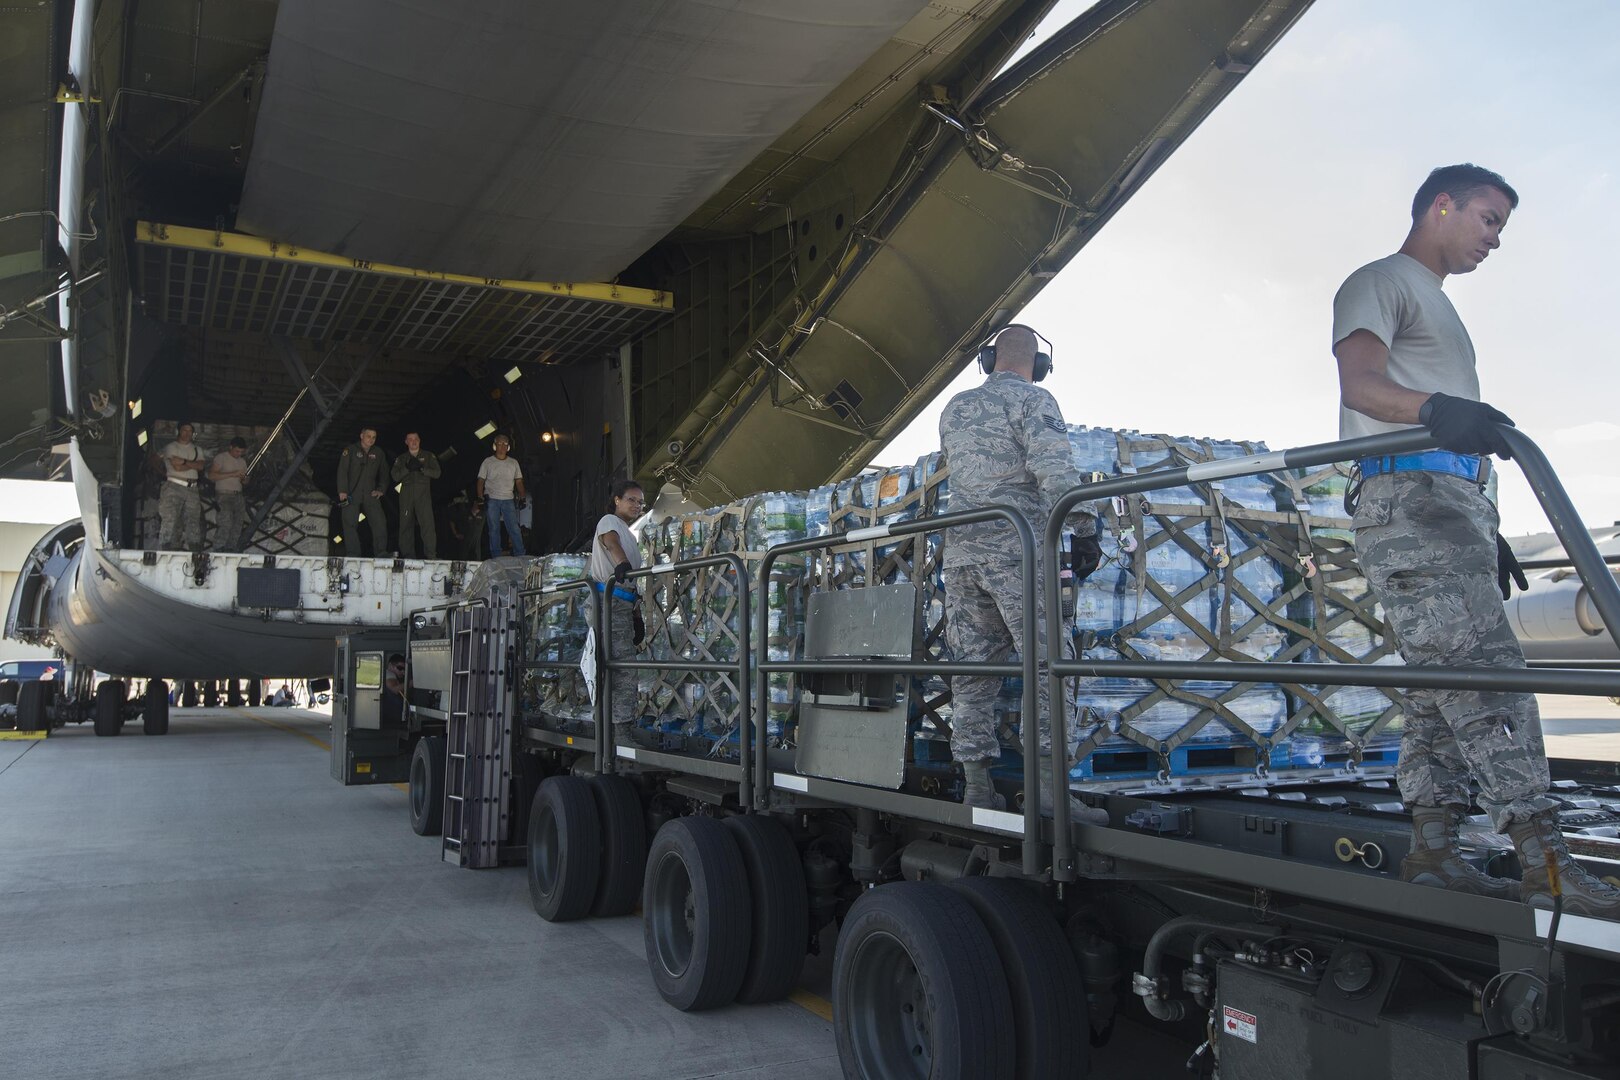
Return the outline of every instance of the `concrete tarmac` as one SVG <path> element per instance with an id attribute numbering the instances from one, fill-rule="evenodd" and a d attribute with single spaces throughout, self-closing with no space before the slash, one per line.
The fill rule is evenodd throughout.
<path id="1" fill-rule="evenodd" d="M 534 915 L 523 869 L 465 872 L 438 860 L 438 838 L 418 838 L 409 829 L 404 792 L 394 787 L 344 788 L 331 779 L 317 743 L 327 740 L 327 717 L 295 709 L 175 709 L 169 736 L 148 738 L 132 723 L 118 739 L 95 738 L 88 725 L 72 725 L 39 742 L 0 741 L 0 1077 L 15 1080 L 58 1078 L 455 1078 L 752 1078 L 826 1080 L 840 1076 L 830 1022 L 794 1002 L 682 1014 L 659 999 L 647 971 L 638 916 L 549 925 Z"/>
<path id="2" fill-rule="evenodd" d="M 830 1020 L 830 946 L 806 964 L 800 992 L 789 1002 L 684 1015 L 662 1003 L 647 972 L 639 916 L 550 925 L 533 914 L 523 868 L 465 872 L 438 860 L 438 839 L 417 837 L 409 830 L 404 791 L 394 785 L 344 789 L 328 775 L 329 717 L 303 709 L 174 709 L 170 735 L 148 739 L 136 721 L 118 739 L 95 738 L 88 724 L 69 726 L 40 741 L 0 742 L 0 1080 L 311 1078 L 517 1077 L 810 1080 L 841 1077 Z M 1550 754 L 1620 760 L 1620 707 L 1600 698 L 1541 698 Z M 1181 1077 L 1188 1049 L 1163 1030 L 1120 1023 L 1113 1042 L 1095 1056 L 1093 1077 Z"/>

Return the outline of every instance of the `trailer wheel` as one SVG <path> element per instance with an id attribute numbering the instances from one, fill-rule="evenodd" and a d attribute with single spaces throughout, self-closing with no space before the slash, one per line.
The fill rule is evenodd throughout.
<path id="1" fill-rule="evenodd" d="M 869 890 L 854 903 L 843 925 L 835 959 L 833 1001 L 835 1032 L 844 1076 L 871 1080 L 909 1078 L 940 1080 L 1013 1080 L 1015 1065 L 1011 1002 L 1002 968 L 988 930 L 965 898 L 940 884 L 902 882 Z"/>
<path id="2" fill-rule="evenodd" d="M 19 683 L 15 680 L 0 680 L 0 705 L 14 705 L 18 702 L 19 688 Z"/>
<path id="3" fill-rule="evenodd" d="M 181 695 L 181 705 L 188 708 L 195 707 L 198 702 L 198 691 L 196 682 L 188 680 L 183 684 Z"/>
<path id="4" fill-rule="evenodd" d="M 150 679 L 144 696 L 143 715 L 143 728 L 146 735 L 167 735 L 169 728 L 169 713 L 170 707 L 167 684 L 162 679 Z"/>
<path id="5" fill-rule="evenodd" d="M 48 721 L 46 710 L 48 700 L 47 683 L 35 680 L 21 682 L 19 687 L 16 719 L 18 731 L 35 731 L 48 730 Z"/>
<path id="6" fill-rule="evenodd" d="M 649 853 L 642 901 L 645 948 L 654 983 L 666 1002 L 683 1011 L 699 1011 L 734 1000 L 746 972 L 751 934 L 751 908 L 746 867 L 733 835 L 721 822 L 707 817 L 684 817 L 669 821 L 659 830 Z"/>
<path id="7" fill-rule="evenodd" d="M 794 990 L 803 966 L 809 934 L 808 899 L 802 861 L 789 831 L 778 819 L 761 813 L 728 817 L 724 823 L 738 844 L 748 877 L 752 908 L 752 933 L 747 967 L 736 1000 L 743 1003 L 761 1003 L 781 1000 Z"/>
<path id="8" fill-rule="evenodd" d="M 557 922 L 578 919 L 589 914 L 595 897 L 601 862 L 601 823 L 594 799 L 586 780 L 571 776 L 554 776 L 542 782 L 531 810 L 528 832 L 528 874 L 531 899 L 536 912 L 547 921 Z"/>
<path id="9" fill-rule="evenodd" d="M 602 827 L 602 856 L 600 876 L 591 914 L 598 916 L 620 916 L 630 914 L 639 900 L 647 856 L 645 814 L 635 786 L 622 776 L 602 774 L 589 779 Z"/>
<path id="10" fill-rule="evenodd" d="M 218 682 L 214 681 L 206 681 L 202 687 L 202 703 L 204 707 L 212 709 L 218 707 L 220 703 Z"/>
<path id="11" fill-rule="evenodd" d="M 125 685 L 121 680 L 109 679 L 100 684 L 96 689 L 94 701 L 93 726 L 96 736 L 115 736 L 120 733 L 123 722 L 122 714 L 126 695 Z"/>
<path id="12" fill-rule="evenodd" d="M 1012 1004 L 1018 1080 L 1086 1076 L 1090 1063 L 1089 1026 L 1085 985 L 1062 927 L 1025 884 L 1007 879 L 975 877 L 956 880 L 949 885 L 968 901 L 988 929 L 1005 973 Z"/>
<path id="13" fill-rule="evenodd" d="M 262 694 L 262 684 L 258 677 L 248 680 L 246 695 L 246 703 L 248 707 L 260 707 Z"/>
<path id="14" fill-rule="evenodd" d="M 226 682 L 226 695 L 225 700 L 228 707 L 239 708 L 243 706 L 243 698 L 240 680 L 232 679 Z"/>
<path id="15" fill-rule="evenodd" d="M 445 738 L 427 736 L 419 739 L 412 755 L 409 774 L 408 805 L 412 830 L 419 836 L 436 836 L 442 833 L 446 762 Z"/>

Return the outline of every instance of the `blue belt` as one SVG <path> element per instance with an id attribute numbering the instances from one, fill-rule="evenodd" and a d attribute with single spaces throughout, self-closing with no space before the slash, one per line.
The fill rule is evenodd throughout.
<path id="1" fill-rule="evenodd" d="M 1444 451 L 1431 451 L 1422 453 L 1378 456 L 1360 459 L 1358 463 L 1363 478 L 1391 473 L 1411 471 L 1422 471 L 1457 476 L 1477 482 L 1483 481 L 1481 456 L 1467 455 Z"/>
<path id="2" fill-rule="evenodd" d="M 612 589 L 612 595 L 616 598 L 628 602 L 635 603 L 639 601 L 639 595 L 632 590 L 628 590 L 615 585 Z M 593 587 L 598 593 L 605 593 L 609 590 L 605 583 L 593 582 Z"/>

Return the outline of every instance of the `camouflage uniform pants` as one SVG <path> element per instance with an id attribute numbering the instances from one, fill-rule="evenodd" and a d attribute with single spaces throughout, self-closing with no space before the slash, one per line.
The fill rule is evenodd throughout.
<path id="1" fill-rule="evenodd" d="M 610 592 L 606 599 L 610 622 L 611 657 L 617 660 L 633 660 L 638 652 L 634 643 L 633 613 L 635 604 L 613 597 Z M 639 673 L 633 669 L 610 672 L 611 700 L 611 721 L 616 724 L 628 723 L 637 720 L 637 701 L 639 689 Z"/>
<path id="2" fill-rule="evenodd" d="M 946 565 L 942 571 L 947 603 L 947 642 L 954 660 L 1001 661 L 1015 654 L 1022 631 L 1023 607 L 1019 558 L 999 558 L 960 566 Z M 1003 678 L 959 676 L 952 676 L 951 753 L 957 762 L 1000 757 L 994 710 Z M 1037 646 L 1039 742 L 1042 754 L 1051 752 L 1050 702 L 1046 679 L 1046 628 L 1042 598 L 1037 582 Z M 1071 683 L 1065 685 L 1065 700 L 1073 695 Z M 1065 643 L 1065 656 L 1072 652 Z"/>
<path id="3" fill-rule="evenodd" d="M 201 545 L 201 506 L 199 493 L 195 484 L 183 485 L 164 480 L 159 501 L 160 533 L 158 550 L 192 550 Z"/>
<path id="4" fill-rule="evenodd" d="M 245 495 L 241 492 L 220 492 L 218 496 L 217 516 L 214 537 L 213 550 L 220 552 L 238 552 L 241 548 L 241 533 L 245 524 Z"/>
<path id="5" fill-rule="evenodd" d="M 1361 567 L 1383 609 L 1404 659 L 1410 664 L 1492 668 L 1524 668 L 1522 652 L 1507 622 L 1497 580 L 1496 533 L 1499 521 L 1496 509 L 1475 483 L 1463 478 L 1428 472 L 1405 472 L 1368 478 L 1354 519 L 1356 548 Z M 1555 804 L 1547 796 L 1549 777 L 1538 710 L 1533 694 L 1481 690 L 1414 690 L 1405 692 L 1405 726 L 1397 775 L 1401 795 L 1409 806 L 1469 805 L 1471 773 L 1480 785 L 1479 801 L 1499 831 Z"/>

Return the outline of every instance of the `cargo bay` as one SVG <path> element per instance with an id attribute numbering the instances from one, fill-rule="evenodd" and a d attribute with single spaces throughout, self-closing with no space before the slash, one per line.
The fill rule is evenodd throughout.
<path id="1" fill-rule="evenodd" d="M 671 63 L 655 46 L 705 16 L 700 5 L 538 13 L 500 4 L 484 26 L 417 12 L 379 77 L 364 64 L 389 5 L 283 3 L 43 5 L 3 16 L 52 60 L 52 77 L 18 97 L 82 121 L 54 222 L 27 193 L 0 225 L 27 266 L 27 323 L 62 336 L 63 360 L 27 341 L 45 375 L 6 406 L 63 418 L 37 434 L 79 488 L 83 521 L 42 545 L 9 623 L 76 654 L 82 673 L 57 689 L 19 688 L 18 721 L 168 730 L 154 687 L 268 675 L 332 677 L 332 730 L 275 722 L 328 748 L 356 819 L 436 834 L 434 894 L 504 888 L 501 911 L 456 927 L 504 950 L 547 923 L 605 927 L 590 945 L 545 931 L 576 980 L 434 983 L 427 1010 L 482 1008 L 522 1024 L 539 1008 L 591 1024 L 647 978 L 685 1016 L 609 1035 L 623 1074 L 832 1073 L 827 1055 L 798 1051 L 806 1019 L 775 1003 L 818 977 L 844 1075 L 1069 1075 L 1194 1064 L 1230 1076 L 1326 1076 L 1369 1051 L 1395 1076 L 1612 1074 L 1616 953 L 1611 926 L 1407 886 L 1390 877 L 1409 829 L 1390 782 L 1402 684 L 1457 675 L 1397 673 L 1336 513 L 1338 448 L 1246 468 L 1258 446 L 1076 428 L 1070 444 L 1106 508 L 1109 573 L 1060 597 L 1054 566 L 1037 579 L 1082 656 L 1050 675 L 1073 683 L 1069 747 L 1050 777 L 1025 769 L 1034 660 L 1004 662 L 1002 811 L 968 811 L 942 741 L 951 724 L 937 546 L 951 527 L 948 471 L 936 460 L 860 474 L 876 450 L 1081 247 L 1291 25 L 1304 4 L 1101 4 L 1005 73 L 1001 62 L 1048 4 L 863 4 L 791 35 L 768 15 L 733 20 Z M 447 465 L 439 501 L 467 487 L 495 431 L 514 438 L 535 505 L 533 561 L 421 560 L 342 549 L 331 474 L 361 426 L 391 452 L 410 430 Z M 633 739 L 610 737 L 580 665 L 589 608 L 577 551 L 608 479 L 627 474 L 706 508 L 644 530 L 648 631 Z M 254 447 L 253 532 L 244 553 L 158 550 L 150 455 L 184 419 L 214 448 L 237 436 Z M 1601 768 L 1565 776 L 1563 823 L 1591 867 L 1613 872 L 1617 791 Z M 1616 599 L 1601 558 L 1573 532 L 1563 538 L 1582 589 L 1571 610 L 1613 633 Z M 240 1054 L 244 1076 L 303 1068 L 289 1048 L 257 1036 L 221 1040 L 185 1068 Z M 1045 822 L 1034 811 L 1039 784 L 1073 785 L 1109 826 Z M 210 784 L 142 805 L 173 836 L 227 793 Z M 1146 1046 L 1108 1056 L 1116 1015 L 1184 1040 L 1171 1065 Z M 329 868 L 373 839 L 297 815 Z M 1524 687 L 1613 694 L 1604 673 L 1567 669 L 1527 676 Z M 636 42 L 631 68 L 660 78 L 602 82 L 601 40 Z M 413 668 L 404 707 L 386 710 L 380 670 L 396 650 Z M 499 38 L 548 75 L 506 76 L 486 62 Z M 714 72 L 774 87 L 746 109 Z M 206 1009 L 175 967 L 151 989 Z M 493 1073 L 537 1068 L 506 1046 L 478 1064 Z M 1501 866 L 1501 845 L 1474 829 L 1470 857 Z M 396 1071 L 421 1039 L 387 1024 Z M 642 127 L 623 117 L 651 97 L 669 108 Z M 571 1045 L 556 1067 L 589 1073 L 593 1057 Z M 381 901 L 396 926 L 434 921 Z M 729 1039 L 692 1019 L 718 1007 Z M 241 793 L 274 814 L 274 790 Z M 681 1024 L 672 1063 L 659 1033 Z M 1110 102 L 1074 116 L 1073 98 Z"/>

